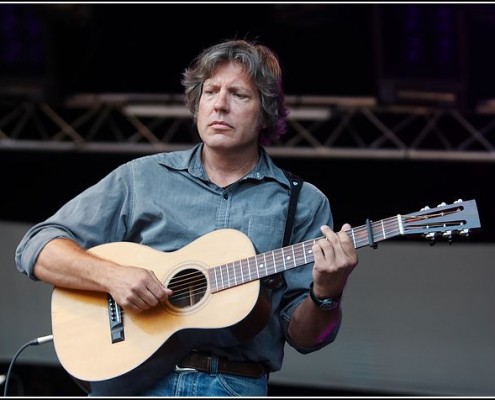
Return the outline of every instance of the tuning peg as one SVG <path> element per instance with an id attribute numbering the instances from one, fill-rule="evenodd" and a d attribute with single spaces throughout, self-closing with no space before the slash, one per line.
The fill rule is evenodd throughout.
<path id="1" fill-rule="evenodd" d="M 431 232 L 424 235 L 424 237 L 430 241 L 429 243 L 432 247 L 436 242 L 437 233 L 435 232 Z"/>
<path id="2" fill-rule="evenodd" d="M 443 233 L 442 234 L 443 237 L 448 239 L 449 244 L 452 244 L 452 230 L 448 230 Z"/>
<path id="3" fill-rule="evenodd" d="M 464 201 L 461 199 L 457 199 L 459 200 L 454 201 L 454 204 L 461 203 Z"/>
<path id="4" fill-rule="evenodd" d="M 466 228 L 466 229 L 461 230 L 459 233 L 460 236 L 468 237 L 469 235 L 470 229 Z"/>
<path id="5" fill-rule="evenodd" d="M 423 207 L 420 211 L 425 211 L 430 209 L 430 207 L 428 206 Z"/>
<path id="6" fill-rule="evenodd" d="M 445 202 L 443 202 L 441 203 L 436 207 L 443 207 L 447 205 Z"/>

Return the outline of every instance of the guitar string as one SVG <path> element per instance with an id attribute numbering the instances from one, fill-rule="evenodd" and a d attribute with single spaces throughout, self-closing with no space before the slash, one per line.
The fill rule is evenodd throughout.
<path id="1" fill-rule="evenodd" d="M 278 272 L 277 265 L 282 265 L 287 260 L 283 251 L 295 250 L 293 252 L 295 259 L 302 258 L 300 247 L 304 248 L 323 237 L 301 243 L 271 252 L 264 253 L 248 258 L 254 260 L 256 265 L 264 267 L 263 276 Z M 192 273 L 182 276 L 180 280 L 183 284 L 174 286 L 174 290 L 175 298 L 180 300 L 182 295 L 189 297 L 205 293 L 204 279 L 203 275 L 198 276 L 197 272 Z M 241 270 L 241 283 L 246 282 L 243 278 L 244 265 L 248 259 L 244 259 L 221 265 L 213 268 L 221 268 L 226 270 L 227 279 L 220 279 L 225 284 L 221 287 L 230 287 L 236 285 L 237 279 L 239 275 L 237 271 Z M 387 234 L 381 230 L 388 232 L 388 236 L 392 235 L 395 236 L 401 232 L 397 229 L 390 230 L 390 226 L 396 227 L 398 224 L 395 217 L 372 223 L 372 229 L 375 230 L 378 226 L 378 231 L 373 233 L 377 241 L 386 239 Z M 361 227 L 355 227 L 346 232 L 353 237 L 356 247 L 369 243 L 367 228 Z M 248 280 L 254 280 L 259 278 L 259 268 L 256 269 L 256 274 L 248 267 Z M 228 268 L 231 268 L 234 273 L 231 279 Z M 270 255 L 274 263 L 270 265 Z M 291 268 L 298 265 L 297 261 Z M 234 266 L 239 262 L 239 267 Z M 265 256 L 268 255 L 268 261 Z M 263 261 L 261 264 L 257 261 Z"/>
<path id="2" fill-rule="evenodd" d="M 266 272 L 278 272 L 276 266 L 285 262 L 285 258 L 284 253 L 292 248 L 295 248 L 294 254 L 295 258 L 302 258 L 300 249 L 298 248 L 307 246 L 308 242 L 304 242 L 304 243 L 291 246 L 273 251 L 274 252 L 263 253 L 256 256 L 250 257 L 250 259 L 258 259 L 262 258 L 263 264 L 266 268 Z M 243 269 L 247 259 L 244 259 L 218 266 L 218 268 L 226 269 L 228 279 L 222 279 L 229 287 L 236 282 L 239 277 L 238 273 L 235 274 L 236 270 Z M 198 280 L 192 280 L 188 279 L 183 279 L 184 285 L 188 287 L 187 292 L 188 296 L 191 294 L 189 286 L 198 284 Z M 250 280 L 258 278 L 258 270 L 255 274 L 252 270 L 248 270 L 248 275 Z M 389 221 L 375 223 L 375 227 L 382 225 L 385 227 L 389 227 L 390 225 Z M 359 227 L 357 228 L 353 228 L 355 238 L 359 235 L 359 231 L 364 229 Z M 356 241 L 359 246 L 359 242 L 366 243 L 368 240 L 367 234 L 366 236 Z M 228 273 L 229 268 L 234 269 L 234 276 L 230 277 Z M 271 264 L 270 258 L 273 258 L 275 264 Z M 308 241 L 313 243 L 320 238 Z M 254 263 L 258 266 L 261 264 L 258 261 Z M 194 279 L 198 274 L 191 274 Z M 266 254 L 269 254 L 267 261 L 266 259 Z M 239 267 L 234 266 L 239 262 Z M 201 287 L 200 292 L 205 292 Z M 376 235 L 379 239 L 382 235 Z M 178 291 L 179 287 L 177 286 L 175 290 Z M 204 281 L 201 276 L 201 282 L 205 282 Z M 388 228 L 389 234 L 391 234 L 390 229 Z M 241 282 L 245 281 L 241 277 Z M 240 274 L 244 275 L 242 270 Z M 298 265 L 296 263 L 293 267 Z"/>
<path id="3" fill-rule="evenodd" d="M 284 254 L 284 250 L 292 250 L 295 257 L 299 250 L 293 250 L 299 245 L 295 245 L 287 248 L 277 250 L 252 257 L 256 260 L 255 264 L 259 267 L 260 263 L 257 261 L 263 256 L 262 264 L 265 268 L 264 276 L 268 275 L 272 272 L 274 273 L 278 272 L 276 266 L 286 261 L 291 262 L 290 256 L 287 260 Z M 397 217 L 390 217 L 390 218 L 371 223 L 374 237 L 377 241 L 384 240 L 387 235 L 385 231 L 390 235 L 396 236 L 400 232 L 398 229 L 390 230 L 390 226 L 398 226 Z M 352 237 L 356 247 L 364 246 L 369 243 L 368 231 L 367 227 L 361 227 L 351 228 L 347 233 Z M 243 274 L 243 260 L 222 265 L 218 267 L 225 269 L 228 277 L 227 282 L 228 287 L 232 286 L 228 268 L 231 266 L 234 271 L 236 270 L 235 263 L 239 262 L 242 276 Z M 445 212 L 441 213 L 434 213 L 427 216 L 409 216 L 410 221 L 423 221 L 434 216 L 443 216 Z M 274 265 L 270 266 L 270 261 L 265 259 L 267 254 L 273 258 Z M 253 273 L 248 269 L 248 275 L 250 280 L 258 278 L 259 276 L 252 277 Z M 237 281 L 238 275 L 234 274 L 234 286 Z M 306 242 L 301 245 L 304 247 L 309 244 Z M 258 275 L 258 267 L 255 274 Z M 226 279 L 221 279 L 223 283 Z M 315 243 L 310 240 L 309 243 Z M 185 284 L 190 286 L 190 283 Z M 315 241 L 321 239 L 317 238 Z M 243 281 L 241 276 L 241 282 Z"/>
<path id="4" fill-rule="evenodd" d="M 284 251 L 295 249 L 293 252 L 294 256 L 292 259 L 301 259 L 301 264 L 297 262 L 289 269 L 303 264 L 304 254 L 300 249 L 323 238 L 323 236 L 315 239 L 283 248 L 249 257 L 249 260 L 260 260 L 263 256 L 263 262 L 265 269 L 262 277 L 279 272 L 277 265 L 285 265 L 285 260 Z M 202 274 L 199 279 L 197 271 L 182 276 L 181 279 L 176 279 L 183 284 L 176 286 L 173 297 L 177 300 L 188 298 L 204 294 L 206 290 L 204 284 L 205 280 Z M 373 230 L 378 227 L 387 231 L 387 235 L 380 231 L 372 233 L 378 241 L 386 239 L 387 236 L 396 236 L 400 233 L 400 229 L 390 229 L 390 226 L 396 227 L 397 223 L 394 216 L 392 222 L 384 220 L 372 223 Z M 350 236 L 354 238 L 356 247 L 367 245 L 369 241 L 367 228 L 361 227 L 356 227 L 346 231 Z M 246 263 L 248 258 L 221 265 L 212 268 L 219 268 L 228 269 L 230 266 L 235 272 L 240 269 L 244 269 L 243 262 Z M 248 268 L 248 279 L 241 279 L 242 284 L 248 281 L 259 279 L 258 272 L 254 273 L 253 270 Z M 227 282 L 225 288 L 235 286 L 238 276 L 238 271 L 233 280 L 229 276 L 228 280 L 222 279 L 222 282 Z M 266 254 L 272 255 L 274 262 L 271 266 L 266 260 Z M 422 218 L 413 218 L 411 220 L 422 221 Z M 259 261 L 254 263 L 259 266 Z M 234 266 L 239 262 L 239 267 Z M 244 272 L 240 271 L 243 277 Z M 191 290 L 191 287 L 197 287 Z M 314 261 L 312 259 L 307 262 Z"/>
<path id="5" fill-rule="evenodd" d="M 244 259 L 220 265 L 207 271 L 210 273 L 217 269 L 222 269 L 226 271 L 227 280 L 221 279 L 222 284 L 221 288 L 228 288 L 237 284 L 237 279 L 240 278 L 241 283 L 253 280 L 279 272 L 277 266 L 284 264 L 283 270 L 286 270 L 286 261 L 295 263 L 291 268 L 313 261 L 312 256 L 301 250 L 314 243 L 324 237 L 320 237 L 315 239 L 300 243 L 270 252 L 263 253 Z M 173 298 L 178 301 L 200 295 L 203 295 L 206 291 L 205 279 L 203 275 L 198 276 L 198 272 L 194 272 L 183 276 L 176 281 L 182 283 L 175 286 Z M 394 237 L 401 233 L 397 219 L 398 216 L 370 223 L 374 239 L 377 241 L 385 240 L 388 236 Z M 345 231 L 353 240 L 356 248 L 369 244 L 368 227 L 361 226 Z M 414 221 L 423 221 L 427 218 L 431 218 L 431 215 L 429 217 L 419 216 L 409 216 L 409 222 Z M 257 267 L 253 273 L 253 269 L 245 266 L 246 262 L 249 264 L 249 260 L 252 260 Z M 285 255 L 285 251 L 291 251 L 293 254 L 293 258 L 286 259 Z M 261 264 L 264 269 L 261 276 L 259 276 L 259 268 Z M 234 271 L 233 277 L 230 277 L 229 267 Z M 247 268 L 246 279 L 243 271 Z M 440 213 L 432 215 L 441 216 L 445 214 Z M 270 259 L 270 255 L 273 260 L 272 265 Z M 239 262 L 239 267 L 234 266 Z M 309 261 L 307 258 L 308 254 L 310 257 Z M 300 259 L 301 264 L 297 261 L 293 262 Z M 239 269 L 241 273 L 239 277 Z"/>
<path id="6" fill-rule="evenodd" d="M 323 236 L 311 240 L 289 246 L 269 252 L 258 254 L 245 259 L 224 264 L 208 269 L 208 275 L 217 270 L 225 270 L 227 281 L 222 276 L 221 280 L 222 284 L 221 289 L 237 285 L 237 280 L 243 283 L 279 272 L 277 266 L 283 266 L 282 270 L 290 269 L 313 261 L 312 254 L 305 251 L 306 247 L 323 238 Z M 205 278 L 198 270 L 177 278 L 174 284 L 174 293 L 172 297 L 177 301 L 204 294 L 206 291 Z M 399 228 L 399 215 L 370 223 L 374 241 L 381 241 L 389 237 L 394 237 L 402 233 Z M 370 243 L 368 227 L 363 225 L 345 231 L 353 241 L 355 248 L 363 247 Z M 421 216 L 409 215 L 402 218 L 402 223 L 423 222 L 436 216 L 443 216 L 449 213 L 444 211 Z M 249 265 L 251 259 L 256 266 L 254 270 Z M 260 277 L 259 273 L 261 263 L 264 268 Z M 235 273 L 230 278 L 229 267 Z M 292 253 L 292 257 L 286 257 L 285 252 Z M 294 265 L 288 267 L 285 266 L 292 261 Z M 450 213 L 456 213 L 458 209 Z M 273 263 L 269 259 L 272 257 Z M 239 266 L 235 267 L 237 262 Z M 246 274 L 243 272 L 247 269 Z"/>

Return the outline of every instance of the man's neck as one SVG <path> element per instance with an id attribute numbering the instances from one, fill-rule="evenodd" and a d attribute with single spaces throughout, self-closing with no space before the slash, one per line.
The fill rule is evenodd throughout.
<path id="1" fill-rule="evenodd" d="M 244 152 L 239 154 L 231 152 L 214 152 L 209 149 L 204 149 L 202 156 L 203 164 L 210 181 L 221 187 L 225 187 L 237 181 L 249 173 L 256 165 L 258 161 L 259 155 L 258 151 L 254 152 Z"/>

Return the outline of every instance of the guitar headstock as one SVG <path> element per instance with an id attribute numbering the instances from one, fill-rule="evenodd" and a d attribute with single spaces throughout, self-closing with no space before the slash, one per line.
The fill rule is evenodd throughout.
<path id="1" fill-rule="evenodd" d="M 416 213 L 412 213 L 401 216 L 403 234 L 420 234 L 434 242 L 438 236 L 448 239 L 450 243 L 454 235 L 464 236 L 468 236 L 471 229 L 481 227 L 476 202 L 477 201 L 473 200 L 466 201 L 458 200 L 451 204 L 443 203 L 434 208 L 425 207 Z"/>

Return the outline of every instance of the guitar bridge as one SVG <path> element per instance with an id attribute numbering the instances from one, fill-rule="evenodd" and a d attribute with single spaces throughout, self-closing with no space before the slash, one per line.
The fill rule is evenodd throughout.
<path id="1" fill-rule="evenodd" d="M 110 328 L 111 337 L 112 343 L 117 343 L 125 340 L 123 321 L 123 311 L 121 307 L 115 301 L 110 294 L 107 294 L 108 306 L 108 312 Z"/>

